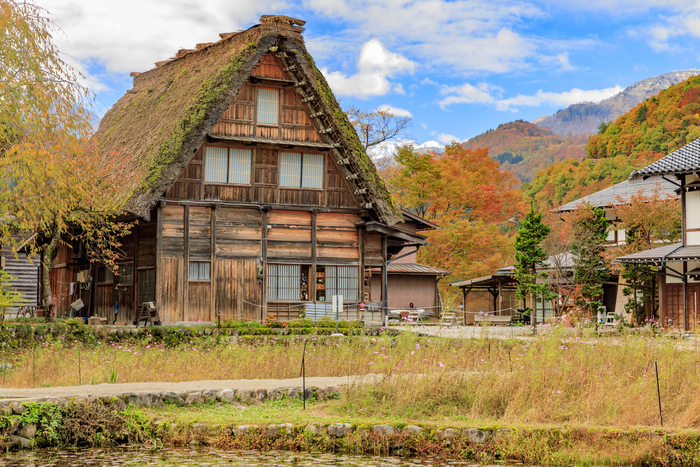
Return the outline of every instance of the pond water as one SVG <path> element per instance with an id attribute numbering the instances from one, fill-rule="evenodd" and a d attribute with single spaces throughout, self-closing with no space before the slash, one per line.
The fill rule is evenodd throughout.
<path id="1" fill-rule="evenodd" d="M 175 449 L 165 449 L 156 451 L 144 450 L 95 450 L 66 451 L 54 450 L 42 450 L 4 454 L 0 454 L 0 466 L 25 467 L 53 466 L 58 467 L 121 466 L 206 466 L 210 467 L 225 466 L 245 466 L 344 467 L 387 467 L 406 466 L 410 467 L 455 466 L 478 466 L 474 462 L 435 460 L 407 459 L 395 457 L 360 457 L 343 455 L 306 453 L 242 451 Z"/>

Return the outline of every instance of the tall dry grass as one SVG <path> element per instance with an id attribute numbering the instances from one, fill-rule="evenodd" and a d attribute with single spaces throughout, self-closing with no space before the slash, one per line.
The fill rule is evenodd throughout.
<path id="1" fill-rule="evenodd" d="M 652 336 L 630 336 L 610 338 L 578 338 L 561 334 L 554 328 L 537 337 L 526 340 L 473 339 L 469 340 L 430 339 L 408 336 L 370 340 L 361 338 L 340 340 L 326 337 L 309 338 L 306 349 L 306 376 L 385 375 L 379 383 L 352 388 L 342 400 L 328 409 L 349 416 L 371 413 L 381 417 L 417 420 L 443 418 L 531 424 L 566 423 L 585 426 L 652 427 L 660 425 L 654 362 L 658 363 L 660 389 L 665 427 L 694 428 L 700 426 L 700 355 L 697 343 Z M 203 343 L 171 350 L 157 345 L 117 344 L 87 348 L 50 344 L 7 357 L 15 368 L 5 374 L 4 387 L 78 385 L 78 351 L 83 384 L 191 380 L 294 378 L 299 376 L 303 340 L 268 338 L 266 343 L 239 343 L 217 346 L 197 346 Z"/>

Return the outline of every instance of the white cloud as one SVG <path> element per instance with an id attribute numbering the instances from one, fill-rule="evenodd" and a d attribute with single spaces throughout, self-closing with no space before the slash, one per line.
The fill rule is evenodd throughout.
<path id="1" fill-rule="evenodd" d="M 440 94 L 448 96 L 439 101 L 439 104 L 443 109 L 449 105 L 461 103 L 472 103 L 485 104 L 492 103 L 497 99 L 493 95 L 499 96 L 503 89 L 490 83 L 481 82 L 475 86 L 469 83 L 465 83 L 459 86 L 445 86 L 440 90 Z"/>
<path id="2" fill-rule="evenodd" d="M 406 95 L 406 93 L 403 87 L 402 83 L 397 83 L 394 87 L 394 92 L 398 93 L 396 94 Z"/>
<path id="3" fill-rule="evenodd" d="M 576 88 L 562 92 L 546 92 L 539 89 L 534 95 L 527 95 L 519 94 L 513 97 L 503 98 L 504 89 L 489 83 L 482 82 L 475 86 L 469 83 L 465 83 L 459 86 L 443 86 L 440 93 L 447 96 L 438 102 L 443 109 L 452 104 L 468 103 L 477 104 L 491 104 L 501 111 L 509 110 L 513 111 L 522 106 L 536 107 L 542 105 L 567 106 L 577 103 L 586 102 L 598 102 L 619 93 L 624 89 L 620 85 L 602 89 L 584 90 Z"/>
<path id="4" fill-rule="evenodd" d="M 420 125 L 423 129 L 427 130 L 428 128 L 428 127 L 425 123 L 421 122 L 420 121 Z"/>
<path id="5" fill-rule="evenodd" d="M 415 69 L 415 63 L 399 54 L 391 52 L 376 38 L 363 43 L 358 63 L 358 71 L 355 75 L 347 76 L 341 72 L 331 72 L 324 68 L 320 69 L 336 95 L 357 97 L 363 99 L 384 95 L 391 90 L 392 84 L 388 79 L 406 72 L 412 73 Z"/>
<path id="6" fill-rule="evenodd" d="M 460 74 L 489 73 L 502 73 L 531 69 L 536 65 L 569 69 L 568 56 L 560 55 L 574 48 L 589 47 L 598 42 L 590 40 L 555 40 L 533 34 L 530 29 L 520 32 L 521 26 L 532 20 L 549 16 L 531 1 L 453 0 L 317 0 L 304 0 L 305 6 L 322 15 L 347 26 L 335 36 L 343 35 L 345 45 L 370 37 L 378 38 L 390 48 L 420 62 L 433 70 L 456 72 Z"/>
<path id="7" fill-rule="evenodd" d="M 379 106 L 377 110 L 386 112 L 392 115 L 399 117 L 404 117 L 413 118 L 411 112 L 405 109 L 399 108 L 384 104 Z"/>
<path id="8" fill-rule="evenodd" d="M 504 99 L 500 99 L 495 102 L 497 110 L 516 110 L 517 107 L 528 106 L 539 106 L 544 104 L 558 106 L 567 106 L 578 103 L 587 102 L 598 102 L 619 93 L 624 89 L 620 86 L 615 86 L 610 88 L 587 90 L 583 90 L 576 88 L 559 93 L 555 92 L 546 92 L 539 90 L 533 95 L 524 95 L 520 94 L 514 97 Z"/>
<path id="9" fill-rule="evenodd" d="M 441 133 L 439 133 L 436 137 L 438 141 L 444 144 L 452 144 L 450 143 L 456 142 L 460 143 L 464 141 L 464 140 L 455 136 L 451 134 Z"/>
<path id="10" fill-rule="evenodd" d="M 283 0 L 274 0 L 270 3 L 263 3 L 253 0 L 194 2 L 187 0 L 120 0 L 118 7 L 110 0 L 43 0 L 40 5 L 50 11 L 63 32 L 54 38 L 60 50 L 80 62 L 83 73 L 91 64 L 101 64 L 112 78 L 117 75 L 123 76 L 132 71 L 144 71 L 152 68 L 155 62 L 172 57 L 180 48 L 193 48 L 198 43 L 219 40 L 218 33 L 229 32 L 246 28 L 256 23 L 261 14 L 280 8 L 284 5 Z M 110 76 L 87 76 L 87 81 L 95 91 L 104 89 L 104 83 Z"/>

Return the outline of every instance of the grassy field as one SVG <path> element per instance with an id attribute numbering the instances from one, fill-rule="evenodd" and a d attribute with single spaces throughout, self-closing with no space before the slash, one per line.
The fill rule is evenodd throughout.
<path id="1" fill-rule="evenodd" d="M 352 387 L 338 400 L 319 406 L 323 416 L 350 421 L 367 419 L 406 422 L 428 420 L 437 424 L 509 424 L 608 427 L 623 429 L 659 427 L 660 421 L 654 361 L 658 365 L 664 427 L 677 430 L 697 428 L 700 424 L 700 350 L 694 342 L 644 335 L 597 338 L 564 336 L 553 328 L 537 337 L 525 340 L 464 340 L 430 339 L 402 335 L 391 340 L 387 338 L 310 338 L 307 347 L 307 376 L 338 376 L 376 373 L 386 375 L 379 384 Z M 4 356 L 15 367 L 4 374 L 4 387 L 76 385 L 79 379 L 78 360 L 83 384 L 152 381 L 176 381 L 217 379 L 298 378 L 304 340 L 291 337 L 216 345 L 209 341 L 194 342 L 191 346 L 174 349 L 136 343 L 123 343 L 86 348 L 52 343 L 31 350 Z M 283 406 L 241 411 L 241 421 L 257 419 L 266 410 L 282 410 Z"/>

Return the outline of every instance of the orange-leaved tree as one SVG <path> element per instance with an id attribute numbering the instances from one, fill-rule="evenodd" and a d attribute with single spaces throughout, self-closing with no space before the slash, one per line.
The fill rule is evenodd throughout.
<path id="1" fill-rule="evenodd" d="M 647 194 L 644 190 L 632 195 L 628 201 L 618 197 L 614 212 L 618 220 L 616 228 L 625 231 L 625 243 L 620 246 L 620 252 L 624 255 L 647 250 L 680 241 L 682 236 L 681 205 L 680 200 L 672 196 L 660 194 L 660 186 L 656 186 Z M 623 266 L 621 273 L 626 285 L 623 289 L 623 295 L 634 297 L 625 304 L 626 310 L 634 315 L 638 324 L 643 324 L 643 319 L 652 319 L 658 316 L 658 300 L 656 283 L 657 267 L 635 267 Z"/>
<path id="2" fill-rule="evenodd" d="M 428 232 L 428 246 L 422 248 L 419 253 L 420 260 L 434 266 L 453 270 L 453 278 L 467 278 L 489 273 L 513 260 L 512 227 L 504 222 L 522 207 L 517 181 L 512 175 L 500 169 L 499 163 L 490 158 L 487 149 L 469 150 L 458 144 L 447 145 L 444 153 L 440 156 L 434 153 L 420 154 L 410 146 L 400 147 L 395 158 L 400 167 L 388 181 L 399 204 L 410 211 L 440 225 L 440 230 Z"/>
<path id="3" fill-rule="evenodd" d="M 11 245 L 15 252 L 23 247 L 34 253 L 42 253 L 43 299 L 47 306 L 54 304 L 49 275 L 52 260 L 60 242 L 69 236 L 80 238 L 86 246 L 91 259 L 113 266 L 118 252 L 118 238 L 128 232 L 130 224 L 118 220 L 129 192 L 134 187 L 135 173 L 129 159 L 100 154 L 90 137 L 92 131 L 87 104 L 91 96 L 88 90 L 79 83 L 80 75 L 62 59 L 60 53 L 52 41 L 52 35 L 58 32 L 47 11 L 32 2 L 0 0 L 0 141 L 0 243 Z"/>

